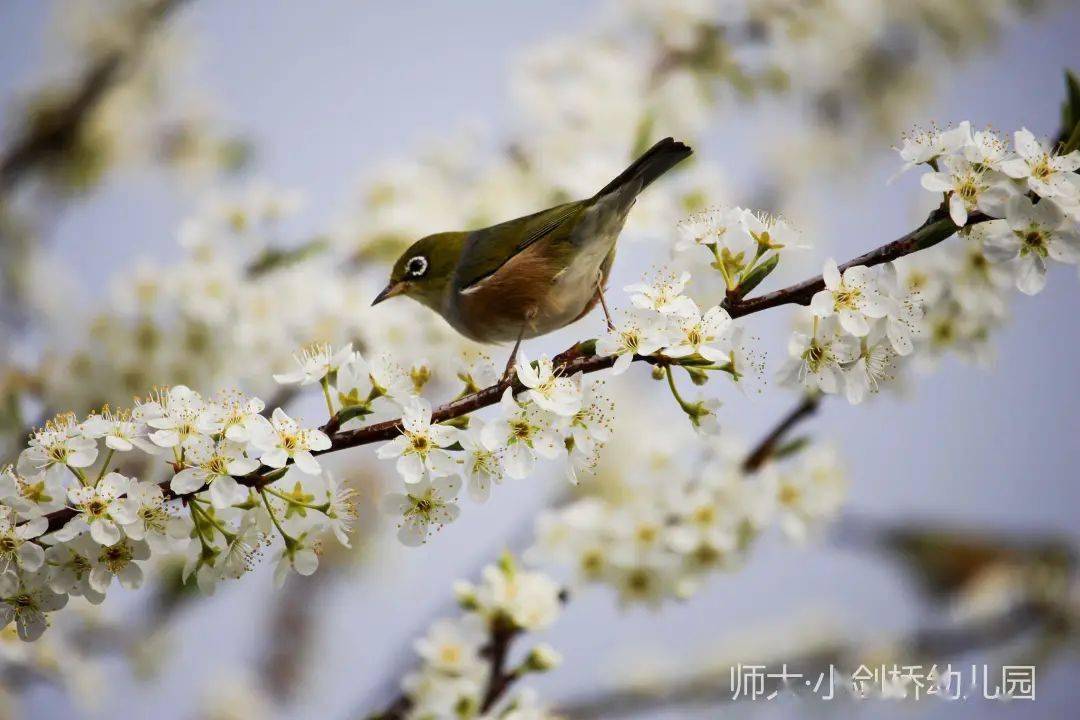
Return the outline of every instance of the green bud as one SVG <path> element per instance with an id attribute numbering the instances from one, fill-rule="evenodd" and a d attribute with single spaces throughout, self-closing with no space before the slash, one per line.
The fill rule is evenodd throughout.
<path id="1" fill-rule="evenodd" d="M 531 650 L 520 668 L 522 672 L 546 672 L 556 668 L 562 663 L 562 655 L 549 645 L 544 642 Z"/>
<path id="2" fill-rule="evenodd" d="M 688 374 L 693 383 L 698 386 L 703 386 L 708 382 L 709 378 L 708 372 L 700 368 L 689 366 L 685 366 L 684 368 Z"/>
<path id="3" fill-rule="evenodd" d="M 503 573 L 509 577 L 513 577 L 516 571 L 516 565 L 513 557 L 509 551 L 504 551 L 501 555 L 498 561 L 498 567 Z"/>

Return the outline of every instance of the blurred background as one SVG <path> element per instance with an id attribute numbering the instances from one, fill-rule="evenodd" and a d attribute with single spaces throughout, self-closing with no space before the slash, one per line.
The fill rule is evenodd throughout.
<path id="1" fill-rule="evenodd" d="M 892 149 L 912 126 L 960 122 L 1057 134 L 1066 68 L 1080 68 L 1080 6 L 1066 0 L 865 2 L 543 2 L 158 2 L 9 0 L 0 7 L 2 343 L 5 462 L 42 413 L 125 401 L 157 384 L 187 382 L 208 389 L 236 383 L 271 400 L 270 376 L 302 342 L 322 336 L 441 363 L 460 348 L 432 319 L 403 306 L 386 315 L 367 307 L 398 248 L 424 233 L 513 217 L 560 197 L 589 194 L 621 169 L 638 136 L 673 133 L 693 143 L 698 161 L 663 195 L 642 199 L 616 265 L 615 289 L 668 258 L 676 221 L 695 207 L 729 202 L 784 212 L 816 244 L 770 277 L 768 290 L 816 273 L 827 256 L 843 261 L 915 228 L 935 204 L 913 171 L 889 182 L 902 163 Z M 602 586 L 579 594 L 546 638 L 565 655 L 564 666 L 532 683 L 548 704 L 579 717 L 796 716 L 811 710 L 868 717 L 1066 717 L 1077 698 L 1075 640 L 1069 623 L 991 629 L 948 655 L 965 663 L 1037 664 L 1036 702 L 869 701 L 728 703 L 726 662 L 796 662 L 837 646 L 878 649 L 952 622 L 957 603 L 980 601 L 968 581 L 985 565 L 1032 563 L 1046 547 L 1072 548 L 1078 540 L 1076 462 L 1080 286 L 1073 270 L 1056 267 L 1043 294 L 1017 297 L 989 344 L 948 355 L 862 406 L 827 401 L 806 431 L 837 446 L 848 472 L 849 496 L 837 525 L 803 548 L 767 536 L 738 571 L 718 576 L 686 603 L 624 610 Z M 566 494 L 565 482 L 555 474 L 505 485 L 421 548 L 403 548 L 374 511 L 361 516 L 362 543 L 276 591 L 266 566 L 204 599 L 179 590 L 170 565 L 138 593 L 113 592 L 101 608 L 74 610 L 31 649 L 8 637 L 0 652 L 8 717 L 361 717 L 383 705 L 412 661 L 411 643 L 435 616 L 452 608 L 451 584 L 507 549 L 523 550 L 537 512 Z M 266 226 L 257 242 L 233 248 L 251 266 L 270 264 L 243 280 L 209 271 L 182 227 L 191 216 L 240 222 L 237 207 Z M 629 449 L 630 408 L 656 428 L 681 418 L 669 406 L 617 395 L 616 439 L 601 460 L 600 474 L 638 473 L 643 452 L 672 452 L 693 435 L 687 427 Z M 724 427 L 751 441 L 776 422 L 793 398 L 770 380 L 759 398 L 725 397 Z M 772 375 L 782 359 L 792 314 L 781 308 L 750 319 Z M 369 448 L 335 457 L 336 469 L 369 489 L 389 481 Z M 530 353 L 558 351 L 601 328 L 595 318 L 530 344 Z M 247 305 L 237 314 L 215 301 L 242 281 Z M 320 397 L 278 398 L 317 418 Z M 651 683 L 673 689 L 668 698 L 622 692 Z M 721 34 L 703 32 L 721 11 L 734 19 Z M 659 395 L 642 372 L 634 386 Z"/>

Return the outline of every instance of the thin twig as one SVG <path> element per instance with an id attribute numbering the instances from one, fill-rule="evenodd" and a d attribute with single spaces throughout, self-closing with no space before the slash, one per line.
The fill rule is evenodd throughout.
<path id="1" fill-rule="evenodd" d="M 781 440 L 796 424 L 815 413 L 820 403 L 820 394 L 807 394 L 777 425 L 770 433 L 763 438 L 747 456 L 743 464 L 744 471 L 751 474 L 762 467 L 772 456 Z"/>

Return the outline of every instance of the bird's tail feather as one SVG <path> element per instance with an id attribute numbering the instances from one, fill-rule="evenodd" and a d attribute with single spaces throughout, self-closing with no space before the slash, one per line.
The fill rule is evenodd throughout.
<path id="1" fill-rule="evenodd" d="M 692 148 L 668 136 L 655 144 L 618 176 L 596 194 L 597 198 L 617 191 L 632 183 L 640 182 L 639 192 L 680 162 L 692 154 Z"/>

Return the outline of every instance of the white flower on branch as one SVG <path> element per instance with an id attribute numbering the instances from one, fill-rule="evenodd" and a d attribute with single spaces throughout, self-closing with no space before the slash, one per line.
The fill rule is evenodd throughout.
<path id="1" fill-rule="evenodd" d="M 515 567 L 510 559 L 505 557 L 500 565 L 489 565 L 483 569 L 481 583 L 474 585 L 464 581 L 455 582 L 454 590 L 459 602 L 462 606 L 475 611 L 492 621 L 497 618 L 506 618 L 518 629 L 532 631 L 545 629 L 555 621 L 560 611 L 560 587 L 552 578 L 540 572 L 528 571 Z"/>
<path id="2" fill-rule="evenodd" d="M 189 465 L 173 476 L 170 482 L 171 491 L 178 494 L 194 493 L 208 486 L 210 499 L 215 507 L 220 509 L 242 502 L 247 498 L 248 490 L 235 481 L 235 477 L 249 474 L 259 467 L 259 461 L 246 456 L 244 449 L 240 444 L 227 440 L 216 441 L 202 436 L 197 442 L 190 443 L 185 452 L 185 462 Z"/>
<path id="3" fill-rule="evenodd" d="M 627 286 L 623 289 L 631 295 L 631 301 L 635 307 L 659 313 L 663 315 L 679 315 L 694 311 L 693 300 L 682 294 L 691 278 L 690 272 L 683 272 L 677 275 L 665 272 L 659 272 L 650 280 Z"/>
<path id="4" fill-rule="evenodd" d="M 0 574 L 5 573 L 17 566 L 26 572 L 33 572 L 42 566 L 45 559 L 45 550 L 33 540 L 46 532 L 48 525 L 47 519 L 39 516 L 20 523 L 19 515 L 12 508 L 0 506 Z"/>
<path id="5" fill-rule="evenodd" d="M 91 604 L 99 604 L 104 600 L 105 594 L 94 589 L 90 583 L 90 575 L 95 559 L 102 549 L 88 534 L 82 534 L 70 541 L 52 545 L 46 551 L 46 558 L 50 567 L 48 586 L 57 593 L 84 597 Z"/>
<path id="6" fill-rule="evenodd" d="M 936 162 L 941 156 L 958 152 L 965 146 L 971 136 L 970 123 L 965 121 L 954 128 L 944 131 L 933 128 L 926 130 L 919 130 L 904 137 L 902 144 L 898 151 L 905 163 L 900 172 L 903 172 L 921 164 L 930 164 Z"/>
<path id="7" fill-rule="evenodd" d="M 51 478 L 58 479 L 64 476 L 66 468 L 70 468 L 76 473 L 93 464 L 97 458 L 98 450 L 96 443 L 86 436 L 72 414 L 62 414 L 47 422 L 45 426 L 35 431 L 29 442 L 29 446 L 22 451 L 18 459 L 17 470 L 21 476 L 28 478 L 44 473 Z"/>
<path id="8" fill-rule="evenodd" d="M 745 212 L 741 207 L 714 209 L 692 215 L 678 223 L 676 230 L 679 239 L 675 245 L 675 251 L 682 251 L 697 246 L 715 248 L 714 253 L 721 253 L 726 250 L 731 257 L 740 257 L 746 261 L 754 257 L 758 245 L 750 235 L 743 221 Z"/>
<path id="9" fill-rule="evenodd" d="M 397 536 L 402 543 L 408 546 L 418 546 L 425 542 L 433 526 L 437 529 L 456 520 L 460 513 L 460 509 L 454 502 L 460 489 L 460 480 L 456 477 L 438 477 L 431 479 L 422 479 L 409 486 L 407 493 L 389 493 L 383 499 L 382 506 L 385 512 L 400 518 Z"/>
<path id="10" fill-rule="evenodd" d="M 280 408 L 276 408 L 269 421 L 264 418 L 256 425 L 252 433 L 251 444 L 261 452 L 259 459 L 262 464 L 272 468 L 283 468 L 291 459 L 302 472 L 314 475 L 322 470 L 310 451 L 325 450 L 331 448 L 331 441 L 326 434 L 315 428 L 303 428 Z"/>
<path id="11" fill-rule="evenodd" d="M 488 625 L 477 615 L 471 614 L 455 620 L 441 619 L 433 623 L 426 636 L 414 642 L 416 651 L 429 667 L 437 671 L 451 676 L 473 678 L 479 680 L 483 679 L 486 671 L 486 664 L 481 657 L 482 646 L 488 641 Z"/>
<path id="12" fill-rule="evenodd" d="M 601 390 L 602 383 L 587 383 L 581 408 L 572 416 L 561 421 L 565 425 L 560 432 L 565 438 L 565 444 L 570 457 L 568 476 L 572 484 L 578 485 L 580 472 L 594 469 L 598 461 L 599 448 L 610 439 L 610 426 L 614 412 L 614 407 L 611 401 Z"/>
<path id="13" fill-rule="evenodd" d="M 165 498 L 161 487 L 156 483 L 136 480 L 128 487 L 127 498 L 133 519 L 122 527 L 125 535 L 134 540 L 147 540 L 152 549 L 166 549 L 172 544 L 170 540 L 180 537 L 186 537 L 186 529 L 182 523 L 178 525 L 165 506 Z"/>
<path id="14" fill-rule="evenodd" d="M 485 503 L 490 495 L 492 484 L 501 484 L 504 474 L 502 463 L 502 448 L 490 449 L 482 441 L 483 421 L 471 420 L 469 429 L 459 433 L 458 438 L 463 450 L 460 468 L 462 477 L 466 484 L 469 497 L 476 502 Z"/>
<path id="15" fill-rule="evenodd" d="M 617 356 L 611 371 L 613 375 L 619 375 L 629 368 L 635 356 L 649 356 L 655 354 L 668 342 L 665 332 L 666 322 L 654 316 L 650 318 L 640 314 L 627 314 L 597 339 L 596 352 L 599 357 Z"/>
<path id="16" fill-rule="evenodd" d="M 863 402 L 870 393 L 876 392 L 880 383 L 892 379 L 896 354 L 890 341 L 884 334 L 883 328 L 879 324 L 865 337 L 860 339 L 858 355 L 850 365 L 844 369 L 844 386 L 846 397 L 851 404 L 855 405 Z"/>
<path id="17" fill-rule="evenodd" d="M 260 423 L 265 405 L 261 399 L 247 396 L 237 391 L 218 394 L 214 398 L 203 416 L 203 431 L 209 434 L 222 433 L 226 439 L 235 443 L 244 444 L 250 442 L 253 429 Z"/>
<path id="18" fill-rule="evenodd" d="M 67 602 L 67 596 L 53 592 L 44 582 L 43 577 L 39 574 L 26 574 L 18 576 L 12 573 L 0 574 L 0 628 L 5 628 L 14 620 L 19 638 L 25 641 L 37 640 L 48 626 L 46 614 L 63 608 Z"/>
<path id="19" fill-rule="evenodd" d="M 190 442 L 194 441 L 205 433 L 203 425 L 204 402 L 198 393 L 183 385 L 173 387 L 161 393 L 156 403 L 152 401 L 142 406 L 143 412 L 147 414 L 147 424 L 156 430 L 148 436 L 154 444 L 162 448 L 176 448 L 177 453 Z"/>
<path id="20" fill-rule="evenodd" d="M 1058 155 L 1041 143 L 1028 129 L 1024 128 L 1014 133 L 1014 144 L 1018 156 L 1001 162 L 1001 170 L 1012 178 L 1026 180 L 1028 188 L 1042 198 L 1076 199 L 1080 195 L 1080 175 L 1075 174 L 1080 167 L 1080 151 L 1075 150 L 1063 156 Z"/>
<path id="21" fill-rule="evenodd" d="M 537 406 L 561 416 L 571 416 L 580 409 L 582 400 L 581 378 L 580 374 L 574 377 L 563 377 L 554 370 L 551 359 L 545 355 L 540 356 L 534 368 L 523 351 L 519 351 L 516 363 L 516 371 L 518 378 L 527 389 L 526 394 Z"/>
<path id="22" fill-rule="evenodd" d="M 130 524 L 135 520 L 134 510 L 131 506 L 131 501 L 124 497 L 131 485 L 131 479 L 112 471 L 94 485 L 71 488 L 68 492 L 69 502 L 79 513 L 54 535 L 56 539 L 64 542 L 87 530 L 96 543 L 107 546 L 117 543 L 124 536 L 119 526 Z"/>
<path id="23" fill-rule="evenodd" d="M 885 264 L 884 269 L 879 279 L 879 286 L 886 300 L 888 311 L 884 321 L 886 335 L 894 352 L 898 355 L 905 356 L 914 352 L 914 340 L 923 336 L 925 332 L 923 301 L 921 296 L 900 282 L 896 266 L 891 262 Z"/>
<path id="24" fill-rule="evenodd" d="M 1074 222 L 1067 218 L 1057 203 L 1051 199 L 1044 199 L 1035 204 L 1025 196 L 1018 196 L 1009 201 L 1005 222 L 995 225 L 995 232 L 985 238 L 984 244 L 988 257 L 995 262 L 1011 261 L 1017 266 L 1016 285 L 1019 290 L 1029 295 L 1037 294 L 1045 287 L 1046 258 L 1069 264 L 1080 262 L 1080 232 Z"/>
<path id="25" fill-rule="evenodd" d="M 500 402 L 500 416 L 490 421 L 483 429 L 481 436 L 486 447 L 491 450 L 504 449 L 503 460 L 506 474 L 513 479 L 523 479 L 531 473 L 537 457 L 554 460 L 563 452 L 563 445 L 554 429 L 555 416 L 530 402 L 520 403 L 515 399 L 511 388 L 506 388 Z"/>
<path id="26" fill-rule="evenodd" d="M 302 349 L 301 353 L 293 357 L 299 368 L 289 373 L 275 374 L 273 379 L 280 384 L 298 384 L 303 386 L 319 382 L 348 362 L 353 361 L 355 354 L 351 342 L 334 353 L 330 345 L 325 343 L 314 343 Z"/>
<path id="27" fill-rule="evenodd" d="M 457 442 L 458 432 L 454 427 L 432 423 L 432 411 L 430 403 L 422 398 L 414 398 L 404 409 L 402 417 L 402 434 L 377 449 L 377 456 L 382 459 L 397 458 L 396 469 L 406 483 L 413 484 L 449 475 L 458 470 L 454 460 L 445 449 Z"/>
<path id="28" fill-rule="evenodd" d="M 674 340 L 663 349 L 663 354 L 672 358 L 681 358 L 697 355 L 713 363 L 724 361 L 730 349 L 730 333 L 732 326 L 732 321 L 726 310 L 719 306 L 714 306 L 702 314 L 691 300 L 686 313 L 679 316 Z"/>
<path id="29" fill-rule="evenodd" d="M 136 448 L 147 453 L 153 453 L 155 446 L 146 438 L 148 430 L 146 425 L 135 420 L 129 411 L 111 412 L 107 406 L 101 412 L 90 415 L 82 424 L 83 433 L 90 438 L 103 438 L 108 449 L 126 453 Z"/>
<path id="30" fill-rule="evenodd" d="M 286 537 L 282 549 L 278 555 L 274 573 L 274 582 L 277 587 L 282 587 L 291 569 L 301 576 L 310 576 L 317 570 L 319 562 L 318 558 L 321 547 L 317 540 L 305 532 L 296 537 Z"/>
<path id="31" fill-rule="evenodd" d="M 800 386 L 808 390 L 819 390 L 826 393 L 837 393 L 841 389 L 844 378 L 842 366 L 852 362 L 858 355 L 859 343 L 857 338 L 840 333 L 836 318 L 828 317 L 823 319 L 815 318 L 812 332 L 808 334 L 800 332 L 793 333 L 788 345 L 789 358 L 780 371 L 781 382 L 788 385 Z"/>
<path id="32" fill-rule="evenodd" d="M 995 217 L 1000 217 L 1004 212 L 1005 203 L 1014 192 L 1006 176 L 999 172 L 974 165 L 965 158 L 953 154 L 940 159 L 942 170 L 924 174 L 921 179 L 922 185 L 927 191 L 949 193 L 948 206 L 951 219 L 959 227 L 966 225 L 970 214 L 978 210 Z"/>
<path id="33" fill-rule="evenodd" d="M 144 574 L 137 561 L 144 561 L 150 557 L 150 549 L 146 541 L 124 538 L 109 546 L 100 548 L 96 556 L 91 557 L 92 567 L 89 577 L 89 586 L 99 593 L 104 594 L 115 576 L 122 586 L 130 590 L 138 589 L 142 585 Z"/>
<path id="34" fill-rule="evenodd" d="M 816 292 L 811 301 L 810 308 L 816 317 L 824 318 L 837 317 L 842 328 L 847 332 L 857 337 L 864 337 L 870 331 L 870 321 L 887 316 L 891 308 L 888 298 L 882 294 L 873 271 L 865 266 L 848 267 L 841 275 L 835 260 L 829 259 L 825 264 L 823 275 L 826 289 Z"/>

